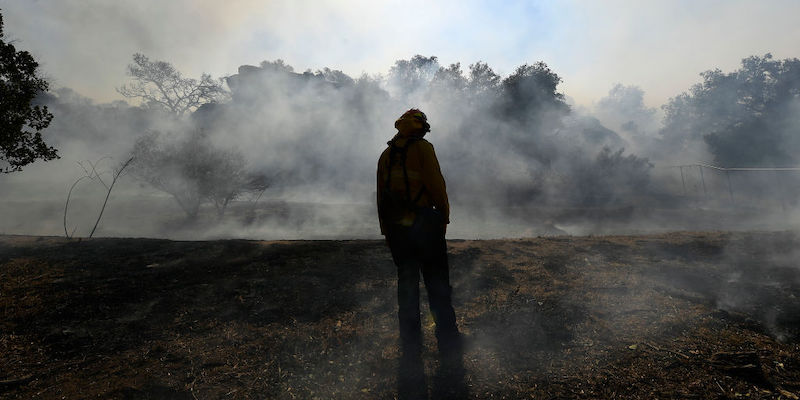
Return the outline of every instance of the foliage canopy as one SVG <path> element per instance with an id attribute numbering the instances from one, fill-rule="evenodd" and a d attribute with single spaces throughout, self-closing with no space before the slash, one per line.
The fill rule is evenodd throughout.
<path id="1" fill-rule="evenodd" d="M 3 40 L 3 19 L 0 13 L 0 171 L 5 173 L 19 171 L 25 166 L 39 159 L 47 161 L 58 158 L 57 150 L 44 142 L 41 132 L 49 125 L 53 117 L 46 107 L 33 104 L 38 95 L 48 89 L 48 83 L 37 75 L 38 64 L 28 51 L 17 51 L 14 45 Z"/>
<path id="2" fill-rule="evenodd" d="M 704 140 L 716 163 L 729 167 L 759 166 L 772 167 L 800 163 L 800 110 L 800 59 L 774 60 L 770 53 L 762 57 L 752 56 L 742 60 L 741 68 L 730 73 L 725 73 L 718 69 L 706 71 L 700 74 L 704 81 L 693 86 L 689 91 L 674 98 L 665 106 L 665 126 L 662 132 L 666 140 L 683 145 L 695 140 Z"/>

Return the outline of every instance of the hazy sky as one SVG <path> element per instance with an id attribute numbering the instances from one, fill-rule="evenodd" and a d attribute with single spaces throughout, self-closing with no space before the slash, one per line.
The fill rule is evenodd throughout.
<path id="1" fill-rule="evenodd" d="M 122 98 L 114 90 L 126 81 L 125 69 L 135 51 L 171 62 L 187 76 L 197 76 L 204 71 L 218 77 L 235 73 L 239 65 L 281 58 L 300 71 L 330 67 L 356 77 L 364 73 L 386 73 L 395 60 L 419 54 L 438 56 L 442 65 L 460 61 L 464 67 L 482 59 L 504 76 L 523 64 L 543 60 L 565 80 L 560 89 L 579 104 L 587 106 L 605 96 L 615 82 L 642 87 L 649 106 L 658 106 L 699 80 L 698 72 L 714 68 L 733 71 L 743 57 L 771 52 L 776 58 L 800 57 L 800 0 L 741 1 L 737 0 L 581 1 L 476 1 L 454 0 L 422 1 L 328 0 L 231 0 L 223 2 L 212 0 L 0 0 L 7 39 L 14 39 L 19 48 L 32 51 L 55 87 L 66 86 L 101 102 Z"/>

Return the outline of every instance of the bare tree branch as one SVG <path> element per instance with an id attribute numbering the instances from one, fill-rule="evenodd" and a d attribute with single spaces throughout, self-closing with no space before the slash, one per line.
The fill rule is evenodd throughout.
<path id="1" fill-rule="evenodd" d="M 125 169 L 132 163 L 134 157 L 131 157 L 116 170 L 111 171 L 112 179 L 109 186 L 101 177 L 107 172 L 98 172 L 97 168 L 100 162 L 110 157 L 105 156 L 94 162 L 87 160 L 77 163 L 84 170 L 84 175 L 78 178 L 70 187 L 65 203 L 63 220 L 65 235 L 68 239 L 74 237 L 75 227 L 70 235 L 67 226 L 67 220 L 68 208 L 73 191 L 80 181 L 87 179 L 99 182 L 104 186 L 107 191 L 106 196 L 98 217 L 89 236 L 90 239 L 96 230 L 105 209 L 112 190 L 116 182 Z M 84 163 L 88 164 L 88 168 L 85 164 Z"/>
<path id="2" fill-rule="evenodd" d="M 65 233 L 66 238 L 69 239 L 72 237 L 68 231 L 67 226 L 67 216 L 68 208 L 72 192 L 78 183 L 84 179 L 89 178 L 88 172 L 87 174 L 77 179 L 71 186 L 66 199 L 64 210 L 63 222 Z M 73 228 L 73 235 L 75 230 Z"/>
<path id="3" fill-rule="evenodd" d="M 133 63 L 128 66 L 128 75 L 135 81 L 117 88 L 118 92 L 127 98 L 140 98 L 149 103 L 159 104 L 163 106 L 176 116 L 180 116 L 207 103 L 211 103 L 221 101 L 227 98 L 228 94 L 219 82 L 215 82 L 209 74 L 202 74 L 200 80 L 185 78 L 169 63 L 162 61 L 151 61 L 144 55 L 137 53 L 133 56 Z"/>
<path id="4" fill-rule="evenodd" d="M 113 177 L 110 186 L 108 186 L 108 190 L 102 207 L 100 213 L 89 236 L 90 239 L 92 237 L 101 219 L 109 198 L 114 185 L 119 177 L 127 166 L 133 161 L 134 157 L 130 157 L 113 175 Z"/>

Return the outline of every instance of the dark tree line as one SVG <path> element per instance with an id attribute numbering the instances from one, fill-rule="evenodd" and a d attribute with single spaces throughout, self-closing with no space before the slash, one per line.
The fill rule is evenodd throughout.
<path id="1" fill-rule="evenodd" d="M 624 150 L 629 143 L 597 120 L 572 111 L 558 87 L 563 79 L 544 62 L 522 65 L 507 77 L 500 76 L 486 63 L 440 65 L 436 56 L 417 56 L 396 62 L 387 75 L 351 77 L 341 71 L 329 68 L 299 72 L 281 60 L 263 62 L 257 66 L 241 66 L 236 74 L 217 81 L 206 75 L 197 80 L 183 77 L 171 64 L 136 54 L 128 72 L 133 82 L 119 91 L 144 100 L 140 107 L 120 106 L 116 108 L 83 106 L 89 114 L 92 107 L 136 125 L 131 174 L 172 196 L 189 217 L 197 215 L 202 204 L 213 204 L 220 215 L 233 200 L 268 186 L 280 188 L 308 185 L 346 192 L 353 182 L 371 182 L 374 154 L 364 151 L 383 144 L 392 135 L 391 123 L 398 113 L 411 106 L 423 106 L 435 119 L 431 135 L 444 165 L 451 169 L 449 186 L 460 200 L 479 193 L 494 204 L 530 204 L 612 205 L 648 195 L 652 163 L 645 157 Z M 704 81 L 669 102 L 659 143 L 667 154 L 677 154 L 684 145 L 703 142 L 721 163 L 793 161 L 797 115 L 797 60 L 774 61 L 768 56 L 746 58 L 742 70 L 729 73 L 710 71 L 702 74 Z M 631 110 L 635 115 L 616 115 L 620 131 L 639 134 L 655 112 L 643 106 L 641 89 L 617 85 L 600 105 L 609 113 Z M 171 85 L 187 90 L 160 90 Z M 183 93 L 197 94 L 185 99 Z"/>

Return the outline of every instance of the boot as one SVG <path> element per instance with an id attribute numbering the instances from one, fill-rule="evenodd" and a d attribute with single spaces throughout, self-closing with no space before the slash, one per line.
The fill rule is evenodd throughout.
<path id="1" fill-rule="evenodd" d="M 420 353 L 411 351 L 402 355 L 399 361 L 397 385 L 398 383 L 398 399 L 411 400 L 428 399 L 427 386 L 424 371 L 424 365 Z"/>

